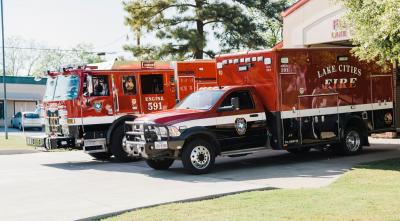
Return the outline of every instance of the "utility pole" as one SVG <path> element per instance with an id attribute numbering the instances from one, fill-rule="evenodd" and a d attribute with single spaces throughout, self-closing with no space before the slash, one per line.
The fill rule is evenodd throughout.
<path id="1" fill-rule="evenodd" d="M 3 113 L 4 123 L 5 139 L 8 139 L 7 122 L 7 104 L 6 85 L 6 79 L 5 60 L 5 49 L 4 30 L 4 17 L 3 4 L 3 0 L 0 0 L 1 10 L 1 23 L 2 41 L 2 51 L 3 69 L 3 79 L 4 97 L 4 101 L 3 106 L 4 110 Z"/>

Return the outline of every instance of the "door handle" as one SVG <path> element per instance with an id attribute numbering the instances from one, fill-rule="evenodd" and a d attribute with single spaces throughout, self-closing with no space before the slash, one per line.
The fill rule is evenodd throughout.
<path id="1" fill-rule="evenodd" d="M 251 114 L 250 117 L 258 117 L 260 115 L 256 114 Z"/>

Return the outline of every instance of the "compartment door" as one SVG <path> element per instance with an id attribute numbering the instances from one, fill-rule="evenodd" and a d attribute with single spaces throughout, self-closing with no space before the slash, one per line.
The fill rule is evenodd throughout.
<path id="1" fill-rule="evenodd" d="M 190 94 L 196 89 L 195 86 L 195 77 L 193 76 L 180 76 L 178 77 L 179 93 L 179 100 L 181 100 L 183 99 Z"/>
<path id="2" fill-rule="evenodd" d="M 300 120 L 298 116 L 299 112 L 298 95 L 297 81 L 297 77 L 296 73 L 280 73 L 281 91 L 281 108 L 282 112 L 281 115 L 282 123 L 282 127 L 283 147 L 285 148 L 298 145 L 301 143 L 300 130 Z"/>
<path id="3" fill-rule="evenodd" d="M 373 126 L 374 130 L 386 129 L 389 128 L 394 127 L 393 99 L 393 86 L 392 75 L 371 75 L 371 94 L 372 98 L 373 118 Z"/>
<path id="4" fill-rule="evenodd" d="M 339 138 L 338 134 L 339 122 L 339 107 L 338 105 L 339 97 L 337 93 L 315 94 L 309 95 L 299 96 L 299 101 L 300 109 L 299 114 L 301 131 L 301 136 L 302 144 L 308 144 L 324 142 L 338 140 Z"/>

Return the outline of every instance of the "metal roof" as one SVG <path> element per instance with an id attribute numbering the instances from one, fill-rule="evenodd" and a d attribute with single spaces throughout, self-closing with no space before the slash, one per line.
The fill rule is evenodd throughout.
<path id="1" fill-rule="evenodd" d="M 41 85 L 46 85 L 47 78 L 43 78 L 39 81 L 35 81 L 34 77 L 28 76 L 30 77 L 23 76 L 25 77 L 19 76 L 7 76 L 5 77 L 7 85 L 8 84 L 24 84 Z M 3 76 L 0 76 L 0 83 L 3 83 Z"/>

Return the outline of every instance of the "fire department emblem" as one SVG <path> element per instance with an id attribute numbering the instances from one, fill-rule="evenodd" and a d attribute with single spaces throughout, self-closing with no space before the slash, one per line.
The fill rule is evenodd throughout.
<path id="1" fill-rule="evenodd" d="M 93 106 L 96 112 L 100 112 L 102 109 L 102 103 L 100 102 L 95 102 Z"/>
<path id="2" fill-rule="evenodd" d="M 243 118 L 237 118 L 235 121 L 235 127 L 238 134 L 239 135 L 244 135 L 246 133 L 247 129 L 247 123 L 245 119 Z"/>
<path id="3" fill-rule="evenodd" d="M 391 113 L 386 113 L 384 119 L 384 120 L 387 125 L 391 125 L 393 122 L 393 117 Z"/>

